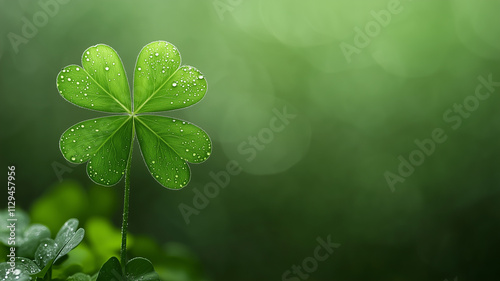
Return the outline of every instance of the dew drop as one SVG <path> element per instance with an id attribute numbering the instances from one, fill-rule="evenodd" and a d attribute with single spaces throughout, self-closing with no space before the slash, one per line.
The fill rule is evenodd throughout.
<path id="1" fill-rule="evenodd" d="M 109 69 L 109 67 L 105 67 L 105 70 L 108 71 Z"/>
<path id="2" fill-rule="evenodd" d="M 171 85 L 174 87 L 178 86 L 177 85 L 177 83 L 175 82 Z"/>

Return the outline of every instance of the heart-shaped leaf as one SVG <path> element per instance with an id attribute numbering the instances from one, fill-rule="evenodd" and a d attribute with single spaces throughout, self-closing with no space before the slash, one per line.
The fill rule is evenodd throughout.
<path id="1" fill-rule="evenodd" d="M 16 264 L 16 268 L 17 268 L 21 269 L 30 274 L 33 274 L 39 272 L 40 270 L 36 264 L 36 263 L 29 259 L 21 257 L 17 257 L 15 262 Z"/>
<path id="2" fill-rule="evenodd" d="M 125 276 L 123 276 L 122 269 L 120 263 L 116 257 L 112 257 L 102 266 L 97 277 L 97 281 L 108 281 L 112 280 L 119 281 L 135 281 L 139 280 L 146 281 L 160 281 L 159 277 L 150 261 L 144 258 L 135 258 L 129 261 L 125 267 Z"/>
<path id="3" fill-rule="evenodd" d="M 60 141 L 60 148 L 65 158 L 74 163 L 83 163 L 88 161 L 87 172 L 90 178 L 95 182 L 102 185 L 113 185 L 119 182 L 123 176 L 131 146 L 133 134 L 133 125 L 132 118 L 128 116 L 111 116 L 94 119 L 81 122 L 71 127 L 62 134 Z"/>
<path id="4" fill-rule="evenodd" d="M 164 111 L 187 107 L 196 103 L 202 99 L 207 90 L 207 84 L 203 74 L 193 67 L 189 66 L 184 66 L 179 68 L 181 61 L 180 54 L 174 45 L 160 40 L 146 45 L 141 51 L 138 58 L 134 74 L 134 109 L 135 113 Z"/>
<path id="5" fill-rule="evenodd" d="M 74 234 L 77 229 L 79 222 L 77 219 L 73 218 L 65 222 L 65 223 L 60 229 L 56 236 L 55 241 L 58 244 L 62 245 L 66 244 L 67 240 L 68 242 Z"/>
<path id="6" fill-rule="evenodd" d="M 127 263 L 126 268 L 126 280 L 133 281 L 137 280 L 150 281 L 158 281 L 160 280 L 158 275 L 155 271 L 153 266 L 150 261 L 144 258 L 139 257 L 131 260 Z"/>
<path id="7" fill-rule="evenodd" d="M 52 262 L 55 257 L 57 256 L 59 250 L 58 248 L 58 244 L 52 239 L 48 238 L 42 240 L 41 243 L 36 251 L 35 256 L 35 262 L 39 268 L 43 268 L 47 265 Z"/>
<path id="8" fill-rule="evenodd" d="M 71 250 L 75 248 L 80 244 L 84 237 L 85 232 L 83 228 L 79 228 L 74 234 L 60 249 L 55 259 L 54 258 L 54 262 L 70 252 Z"/>
<path id="9" fill-rule="evenodd" d="M 209 137 L 203 130 L 196 126 L 187 122 L 167 117 L 148 115 L 136 116 L 136 130 L 142 153 L 146 164 L 151 174 L 159 183 L 168 188 L 177 189 L 181 188 L 189 183 L 190 175 L 190 169 L 186 162 L 197 163 L 205 161 L 209 156 L 211 152 L 211 143 Z"/>
<path id="10" fill-rule="evenodd" d="M 37 249 L 42 240 L 50 237 L 51 233 L 49 229 L 45 226 L 40 224 L 36 224 L 29 226 L 24 233 L 22 239 L 20 239 L 21 243 L 18 249 L 18 255 L 25 257 L 34 257 Z"/>
<path id="11" fill-rule="evenodd" d="M 15 265 L 14 269 L 10 264 L 6 262 L 0 264 L 0 275 L 3 279 L 1 280 L 8 281 L 24 281 L 33 280 L 29 275 L 35 273 L 40 270 L 34 262 L 28 259 L 20 257 L 16 257 L 14 261 Z"/>
<path id="12" fill-rule="evenodd" d="M 77 65 L 71 65 L 64 68 L 57 76 L 57 85 L 61 96 L 70 102 L 82 107 L 90 109 L 108 112 L 123 112 L 130 113 L 131 103 L 130 93 L 126 75 L 121 61 L 118 55 L 111 47 L 102 44 L 91 47 L 84 51 L 82 58 L 82 67 Z"/>
<path id="13" fill-rule="evenodd" d="M 110 281 L 114 280 L 118 281 L 122 281 L 124 280 L 122 272 L 122 269 L 119 260 L 115 257 L 111 257 L 101 268 L 97 277 L 96 281 Z"/>

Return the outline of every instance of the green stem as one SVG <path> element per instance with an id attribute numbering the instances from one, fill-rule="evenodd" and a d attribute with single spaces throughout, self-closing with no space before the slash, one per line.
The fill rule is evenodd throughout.
<path id="1" fill-rule="evenodd" d="M 132 142 L 131 140 L 130 150 L 126 166 L 125 173 L 125 186 L 124 195 L 123 216 L 121 234 L 122 239 L 121 246 L 121 260 L 122 270 L 125 275 L 125 267 L 127 263 L 127 238 L 128 224 L 129 208 L 130 188 L 131 190 L 130 183 L 130 172 L 134 140 L 134 136 L 132 136 Z M 133 124 L 133 133 L 135 132 L 134 127 L 135 127 Z"/>
<path id="2" fill-rule="evenodd" d="M 47 272 L 46 275 L 47 276 L 43 279 L 48 280 L 52 280 L 52 265 Z"/>

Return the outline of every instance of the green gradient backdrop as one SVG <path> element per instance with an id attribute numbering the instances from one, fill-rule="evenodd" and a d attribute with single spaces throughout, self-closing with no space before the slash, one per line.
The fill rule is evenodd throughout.
<path id="1" fill-rule="evenodd" d="M 33 16 L 44 10 L 37 0 L 0 0 L 0 146 L 0 167 L 17 164 L 17 202 L 26 210 L 58 180 L 52 163 L 67 165 L 58 148 L 58 139 L 63 131 L 80 120 L 103 115 L 76 107 L 61 99 L 55 85 L 56 75 L 63 66 L 80 62 L 81 53 L 89 46 L 102 43 L 112 46 L 122 58 L 130 83 L 137 55 L 143 45 L 156 40 L 166 40 L 177 46 L 183 57 L 183 63 L 196 66 L 207 76 L 209 90 L 204 100 L 191 108 L 168 114 L 189 120 L 205 129 L 212 138 L 214 148 L 211 158 L 202 165 L 192 165 L 193 174 L 190 185 L 180 191 L 165 190 L 148 174 L 136 146 L 132 167 L 131 232 L 154 237 L 159 243 L 178 242 L 185 244 L 200 258 L 208 280 L 282 280 L 283 273 L 312 254 L 318 237 L 331 237 L 340 247 L 310 275 L 308 280 L 453 280 L 497 280 L 500 276 L 499 262 L 500 212 L 500 151 L 497 146 L 500 135 L 500 86 L 485 100 L 468 98 L 470 114 L 451 113 L 454 121 L 443 119 L 443 114 L 475 93 L 479 76 L 500 80 L 500 1 L 433 1 L 387 0 L 357 1 L 297 0 L 67 1 L 24 43 L 16 47 L 9 40 L 8 33 L 23 34 L 24 18 L 33 23 Z M 223 171 L 231 159 L 241 164 L 244 172 L 230 178 L 230 183 L 197 215 L 192 215 L 187 225 L 179 209 L 179 204 L 193 205 L 194 192 L 212 181 L 211 172 Z M 417 147 L 414 141 L 430 138 L 435 128 L 442 128 L 447 137 L 404 182 L 397 182 L 392 193 L 384 176 L 385 171 L 397 173 L 400 154 L 406 159 Z M 269 137 L 269 128 L 275 114 L 285 109 L 294 116 L 283 129 Z M 82 164 L 61 176 L 91 186 Z M 260 135 L 267 142 L 253 149 L 248 137 Z M 346 56 L 340 47 L 347 44 L 357 47 L 355 53 Z M 119 227 L 120 204 L 116 205 L 114 221 Z M 123 182 L 112 190 L 120 199 Z M 458 117 L 462 122 L 456 130 L 452 129 Z"/>

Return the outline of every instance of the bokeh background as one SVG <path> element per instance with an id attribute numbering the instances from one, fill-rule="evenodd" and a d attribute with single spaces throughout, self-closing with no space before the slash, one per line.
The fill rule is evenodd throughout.
<path id="1" fill-rule="evenodd" d="M 213 141 L 213 155 L 202 165 L 193 165 L 190 185 L 179 191 L 165 190 L 149 175 L 136 145 L 132 166 L 132 181 L 130 231 L 134 237 L 130 253 L 151 258 L 164 280 L 284 280 L 282 274 L 312 255 L 319 237 L 342 244 L 306 278 L 310 280 L 498 280 L 500 276 L 500 172 L 500 153 L 498 141 L 500 134 L 500 86 L 471 110 L 455 131 L 442 115 L 474 94 L 481 76 L 500 82 L 500 0 L 400 1 L 295 0 L 71 1 L 0 0 L 0 166 L 17 165 L 17 205 L 29 213 L 33 222 L 42 222 L 56 231 L 65 220 L 76 216 L 87 230 L 87 238 L 77 252 L 84 271 L 96 271 L 98 264 L 118 250 L 123 182 L 112 188 L 95 187 L 86 175 L 84 165 L 70 167 L 57 148 L 60 134 L 78 121 L 105 115 L 76 107 L 62 99 L 56 89 L 55 77 L 63 66 L 80 63 L 82 51 L 100 42 L 112 46 L 121 56 L 131 84 L 136 57 L 143 45 L 156 40 L 166 40 L 179 47 L 184 64 L 195 65 L 208 78 L 209 90 L 205 98 L 193 107 L 164 114 L 189 120 L 207 130 Z M 179 210 L 180 203 L 192 206 L 195 193 L 213 180 L 209 173 L 224 171 L 229 160 L 238 161 L 243 170 L 187 223 Z M 447 136 L 414 172 L 391 190 L 384 175 L 387 170 L 397 175 L 400 155 L 406 159 L 417 147 L 414 141 L 430 138 L 435 128 L 441 128 Z M 294 115 L 283 131 L 274 133 L 251 159 L 237 147 L 266 130 L 276 111 L 285 110 Z M 22 37 L 25 21 L 43 23 L 17 46 L 11 42 L 12 33 Z M 375 28 L 375 16 L 393 5 L 400 10 Z M 57 3 L 57 11 L 43 19 L 44 7 L 47 2 Z M 340 46 L 355 46 L 358 50 L 347 57 Z M 372 27 L 364 41 L 356 36 Z M 4 194 L 0 207 L 7 204 Z"/>

